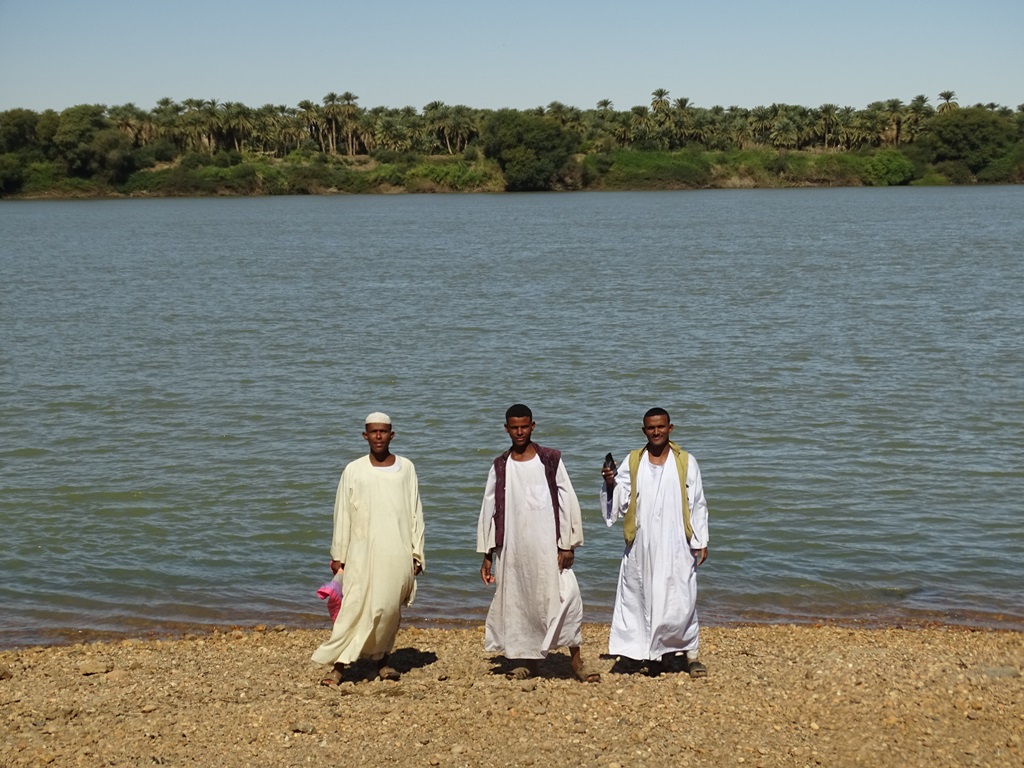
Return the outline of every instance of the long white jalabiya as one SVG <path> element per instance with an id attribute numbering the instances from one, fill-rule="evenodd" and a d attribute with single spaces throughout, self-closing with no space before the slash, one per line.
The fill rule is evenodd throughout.
<path id="1" fill-rule="evenodd" d="M 558 570 L 558 549 L 573 549 L 583 544 L 582 517 L 577 497 L 563 463 L 559 461 L 556 476 L 559 505 L 559 537 L 557 541 L 551 495 L 541 460 L 537 457 L 523 463 L 508 459 L 506 471 L 505 528 L 503 547 L 494 553 L 492 571 L 496 579 L 495 591 L 485 624 L 485 650 L 502 654 L 510 659 L 539 659 L 557 647 L 581 646 L 582 600 L 575 575 L 571 569 Z M 494 523 L 496 475 L 492 464 L 488 477 L 477 528 L 477 552 L 486 553 L 495 546 L 495 527 Z"/>
<path id="2" fill-rule="evenodd" d="M 342 473 L 336 497 L 331 557 L 345 564 L 344 579 L 344 598 L 330 638 L 313 653 L 313 660 L 322 664 L 353 662 L 362 657 L 378 659 L 392 650 L 399 626 L 401 606 L 411 604 L 415 594 L 414 560 L 424 566 L 424 523 L 415 467 L 408 459 L 396 456 L 396 464 L 390 467 L 373 467 L 367 455 L 350 463 Z"/>
<path id="3" fill-rule="evenodd" d="M 697 650 L 699 643 L 699 626 L 696 608 L 697 591 L 695 565 L 691 550 L 708 546 L 708 512 L 698 463 L 691 454 L 687 468 L 687 489 L 693 533 L 692 539 L 687 543 L 682 515 L 682 498 L 676 463 L 670 455 L 664 465 L 652 465 L 645 451 L 637 471 L 637 533 L 632 546 L 627 546 L 622 557 L 609 641 L 609 654 L 640 660 L 660 660 L 663 654 Z M 626 513 L 630 496 L 630 479 L 627 456 L 619 465 L 614 491 L 610 499 L 602 482 L 601 503 L 606 525 L 611 526 Z"/>

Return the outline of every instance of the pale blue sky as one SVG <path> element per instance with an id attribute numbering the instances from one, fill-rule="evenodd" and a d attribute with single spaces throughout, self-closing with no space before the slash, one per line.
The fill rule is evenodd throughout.
<path id="1" fill-rule="evenodd" d="M 649 103 L 651 91 L 660 87 L 699 106 L 754 106 L 779 102 L 813 107 L 828 102 L 860 109 L 872 101 L 926 95 L 934 106 L 941 90 L 954 90 L 961 105 L 994 102 L 1012 107 L 1024 102 L 1024 2 L 1020 0 L 929 1 L 871 0 L 840 4 L 805 0 L 702 2 L 675 0 L 470 2 L 463 0 L 417 1 L 271 0 L 0 0 L 0 108 L 61 109 L 80 103 L 115 105 L 131 102 L 149 110 L 161 97 L 233 100 L 256 108 L 266 103 L 294 105 L 305 98 L 319 103 L 327 92 L 353 91 L 362 106 L 421 107 L 434 100 L 485 108 L 544 106 L 555 100 L 585 109 L 608 97 L 618 110 Z"/>

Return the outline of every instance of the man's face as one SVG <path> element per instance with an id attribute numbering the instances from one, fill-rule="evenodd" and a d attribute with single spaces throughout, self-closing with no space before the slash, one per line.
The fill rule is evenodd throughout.
<path id="1" fill-rule="evenodd" d="M 394 436 L 391 425 L 379 423 L 370 423 L 366 425 L 366 430 L 362 434 L 367 441 L 371 452 L 375 454 L 382 454 L 388 452 L 390 443 Z"/>
<path id="2" fill-rule="evenodd" d="M 650 448 L 655 449 L 664 447 L 668 444 L 673 427 L 669 422 L 668 417 L 661 415 L 646 417 L 644 421 L 643 431 L 648 441 Z"/>
<path id="3" fill-rule="evenodd" d="M 525 448 L 531 440 L 531 436 L 536 424 L 528 417 L 523 417 L 510 417 L 505 424 L 505 429 L 512 441 L 513 447 L 519 449 Z"/>

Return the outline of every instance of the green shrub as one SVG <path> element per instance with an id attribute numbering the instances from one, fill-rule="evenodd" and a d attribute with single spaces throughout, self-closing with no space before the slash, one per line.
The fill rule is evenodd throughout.
<path id="1" fill-rule="evenodd" d="M 933 171 L 927 171 L 922 177 L 911 182 L 911 186 L 946 186 L 950 183 L 948 178 L 940 174 Z"/>
<path id="2" fill-rule="evenodd" d="M 416 183 L 420 181 L 427 181 L 438 187 L 458 191 L 463 191 L 485 187 L 494 177 L 481 168 L 468 165 L 463 161 L 456 162 L 427 162 L 416 165 L 405 174 L 405 183 L 412 192 L 427 186 Z"/>
<path id="3" fill-rule="evenodd" d="M 866 158 L 848 153 L 829 153 L 831 154 L 814 155 L 807 181 L 825 184 L 834 184 L 840 186 L 859 185 L 863 176 Z"/>
<path id="4" fill-rule="evenodd" d="M 193 169 L 205 166 L 211 163 L 212 159 L 209 154 L 200 152 L 190 151 L 182 156 L 180 162 L 180 167 L 187 169 Z"/>
<path id="5" fill-rule="evenodd" d="M 376 187 L 385 186 L 399 187 L 404 185 L 405 179 L 405 170 L 397 165 L 387 164 L 381 164 L 368 173 L 368 181 L 371 185 Z"/>
<path id="6" fill-rule="evenodd" d="M 370 189 L 367 174 L 354 171 L 344 166 L 335 166 L 324 164 L 302 166 L 290 166 L 283 169 L 281 182 L 284 194 L 318 194 L 332 190 L 354 193 L 366 192 Z"/>
<path id="7" fill-rule="evenodd" d="M 786 178 L 795 182 L 804 182 L 817 180 L 817 176 L 814 172 L 814 166 L 812 157 L 808 154 L 803 152 L 786 152 L 779 155 L 785 159 L 785 169 L 782 175 Z"/>
<path id="8" fill-rule="evenodd" d="M 612 164 L 605 176 L 605 181 L 608 186 L 625 189 L 648 187 L 698 187 L 707 185 L 711 179 L 711 165 L 709 157 L 698 151 L 685 150 L 678 152 L 635 152 L 622 150 L 614 153 Z"/>
<path id="9" fill-rule="evenodd" d="M 165 187 L 165 179 L 172 172 L 168 169 L 163 169 L 158 171 L 140 170 L 130 176 L 122 186 L 122 191 L 126 194 L 167 194 Z"/>
<path id="10" fill-rule="evenodd" d="M 559 174 L 580 145 L 580 136 L 563 128 L 559 123 L 541 115 L 505 109 L 492 113 L 482 128 L 481 137 L 485 150 L 485 156 L 496 161 L 504 174 L 507 191 L 533 191 L 548 190 L 559 181 Z"/>
<path id="11" fill-rule="evenodd" d="M 25 179 L 25 168 L 22 164 L 21 160 L 16 154 L 4 154 L 0 156 L 0 194 L 10 194 L 15 193 L 20 190 Z"/>
<path id="12" fill-rule="evenodd" d="M 24 175 L 22 187 L 22 193 L 40 193 L 50 191 L 65 177 L 62 167 L 56 163 L 48 161 L 29 163 Z"/>
<path id="13" fill-rule="evenodd" d="M 370 156 L 380 164 L 409 166 L 415 163 L 418 159 L 416 155 L 410 152 L 402 152 L 383 148 L 379 148 L 370 152 Z"/>
<path id="14" fill-rule="evenodd" d="M 970 168 L 965 161 L 946 161 L 935 164 L 935 170 L 948 179 L 950 183 L 967 185 L 975 183 L 974 176 Z"/>
<path id="15" fill-rule="evenodd" d="M 212 157 L 212 164 L 221 167 L 232 167 L 241 164 L 243 161 L 242 155 L 236 150 L 218 151 Z"/>
<path id="16" fill-rule="evenodd" d="M 864 165 L 862 177 L 865 182 L 872 186 L 893 186 L 906 184 L 913 178 L 914 172 L 913 163 L 896 150 L 883 150 L 868 158 Z"/>
<path id="17" fill-rule="evenodd" d="M 981 183 L 1019 183 L 1024 182 L 1024 143 L 1019 143 L 1007 154 L 994 160 L 977 173 L 977 180 Z"/>

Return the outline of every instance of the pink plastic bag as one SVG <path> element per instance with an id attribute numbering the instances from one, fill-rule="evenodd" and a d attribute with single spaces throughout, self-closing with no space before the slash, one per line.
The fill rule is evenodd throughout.
<path id="1" fill-rule="evenodd" d="M 335 621 L 340 611 L 343 595 L 342 586 L 339 580 L 341 574 L 339 573 L 330 581 L 322 585 L 317 591 L 317 596 L 322 600 L 327 600 L 328 611 L 332 622 Z"/>

